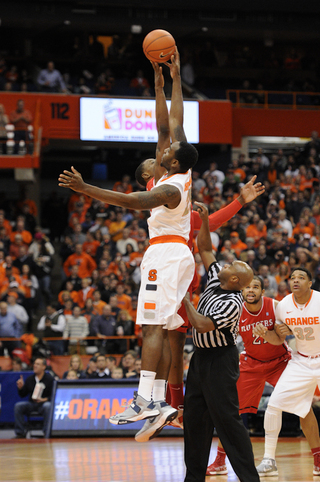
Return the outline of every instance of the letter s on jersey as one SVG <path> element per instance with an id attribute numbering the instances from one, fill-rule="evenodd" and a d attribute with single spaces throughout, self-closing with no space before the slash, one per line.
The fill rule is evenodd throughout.
<path id="1" fill-rule="evenodd" d="M 156 281 L 157 279 L 157 270 L 153 269 L 149 271 L 148 278 L 149 281 Z"/>

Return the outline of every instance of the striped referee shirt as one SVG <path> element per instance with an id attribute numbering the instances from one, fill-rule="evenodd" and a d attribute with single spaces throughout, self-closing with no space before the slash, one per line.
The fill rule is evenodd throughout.
<path id="1" fill-rule="evenodd" d="M 217 275 L 222 268 L 216 261 L 210 265 L 208 272 L 208 279 L 206 288 L 200 298 L 197 311 L 203 315 L 210 318 L 216 329 L 206 333 L 198 333 L 194 328 L 192 329 L 193 341 L 196 347 L 205 348 L 219 347 L 231 345 L 235 345 L 238 332 L 238 325 L 242 309 L 243 297 L 241 291 L 231 291 L 221 289 L 220 282 Z"/>

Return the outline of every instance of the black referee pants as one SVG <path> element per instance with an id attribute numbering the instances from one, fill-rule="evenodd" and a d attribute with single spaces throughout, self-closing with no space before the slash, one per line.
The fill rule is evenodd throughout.
<path id="1" fill-rule="evenodd" d="M 237 348 L 232 346 L 217 348 L 197 348 L 191 359 L 186 385 L 186 390 L 184 402 L 184 432 L 186 475 L 185 482 L 204 482 L 211 446 L 214 426 L 234 470 L 241 482 L 259 482 L 259 476 L 256 470 L 250 438 L 239 414 L 239 408 L 236 384 L 239 374 L 239 358 Z"/>

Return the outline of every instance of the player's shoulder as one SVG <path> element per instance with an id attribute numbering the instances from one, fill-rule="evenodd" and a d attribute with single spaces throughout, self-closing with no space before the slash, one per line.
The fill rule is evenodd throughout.
<path id="1" fill-rule="evenodd" d="M 312 299 L 314 297 L 316 299 L 320 299 L 320 292 L 316 290 L 311 290 L 312 295 Z"/>
<path id="2" fill-rule="evenodd" d="M 279 302 L 277 306 L 277 310 L 280 309 L 281 309 L 285 306 L 290 305 L 293 303 L 293 294 L 291 293 L 286 296 L 280 301 Z"/>

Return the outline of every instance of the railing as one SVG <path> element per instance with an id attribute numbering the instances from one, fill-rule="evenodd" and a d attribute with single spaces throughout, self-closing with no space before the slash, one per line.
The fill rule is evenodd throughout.
<path id="1" fill-rule="evenodd" d="M 226 91 L 227 99 L 233 103 L 235 107 L 258 108 L 271 109 L 269 108 L 304 109 L 320 109 L 320 93 L 308 92 L 298 92 L 276 91 L 241 90 L 232 90 L 230 89 Z"/>
<path id="2" fill-rule="evenodd" d="M 89 336 L 77 341 L 77 353 L 80 354 L 80 347 L 83 346 L 82 342 L 88 340 L 97 340 L 101 341 L 106 340 L 106 341 L 111 340 L 127 340 L 127 344 L 126 351 L 130 349 L 130 341 L 137 341 L 140 339 L 134 335 L 122 336 L 104 336 L 100 337 L 96 336 Z M 44 341 L 62 341 L 75 340 L 71 337 L 66 338 L 60 337 L 42 337 L 41 339 Z M 0 338 L 0 342 L 4 341 L 15 342 L 22 342 L 21 338 L 8 337 Z M 187 338 L 191 338 L 191 335 L 187 335 Z"/>
<path id="3" fill-rule="evenodd" d="M 80 347 L 83 346 L 83 341 L 90 340 L 101 340 L 99 341 L 108 340 L 127 340 L 127 350 L 131 349 L 130 348 L 130 341 L 137 340 L 139 339 L 134 335 L 129 336 L 104 336 L 100 337 L 96 336 L 91 336 L 83 338 L 77 341 L 77 353 L 80 354 Z M 41 337 L 41 340 L 46 341 L 67 341 L 74 340 L 74 337 L 62 338 L 64 337 Z M 15 342 L 19 342 L 23 341 L 21 338 L 8 337 L 4 338 L 0 338 L 0 342 L 4 341 Z"/>

